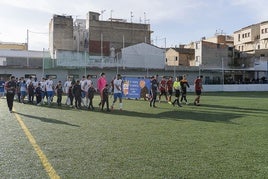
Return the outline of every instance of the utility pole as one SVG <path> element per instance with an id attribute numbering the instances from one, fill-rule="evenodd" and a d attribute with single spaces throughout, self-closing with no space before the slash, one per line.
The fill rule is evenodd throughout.
<path id="1" fill-rule="evenodd" d="M 26 64 L 28 68 L 29 66 L 29 31 L 27 28 L 27 61 Z"/>

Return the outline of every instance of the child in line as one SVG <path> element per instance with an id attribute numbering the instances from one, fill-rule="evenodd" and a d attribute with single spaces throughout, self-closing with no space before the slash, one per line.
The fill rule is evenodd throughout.
<path id="1" fill-rule="evenodd" d="M 94 95 L 96 91 L 94 87 L 92 86 L 94 85 L 91 85 L 88 90 L 88 94 L 89 104 L 88 109 L 91 110 L 89 109 L 94 110 L 93 103 L 93 101 Z"/>
<path id="2" fill-rule="evenodd" d="M 102 106 L 101 110 L 103 111 L 103 109 L 106 102 L 106 111 L 110 111 L 109 106 L 109 86 L 110 85 L 106 84 L 104 89 L 102 91 L 102 99 L 101 104 L 102 102 Z"/>
<path id="3" fill-rule="evenodd" d="M 41 83 L 38 83 L 38 85 L 36 89 L 35 88 L 36 94 L 36 103 L 37 105 L 41 105 L 42 98 L 42 94 Z"/>
<path id="4" fill-rule="evenodd" d="M 69 105 L 68 103 L 66 104 L 71 106 L 69 107 L 73 107 L 73 101 L 74 97 L 73 92 L 73 87 L 75 82 L 71 82 L 71 86 L 69 87 L 68 91 Z"/>
<path id="5" fill-rule="evenodd" d="M 61 81 L 59 81 L 56 87 L 57 101 L 58 106 L 61 106 L 62 100 L 63 89 Z"/>

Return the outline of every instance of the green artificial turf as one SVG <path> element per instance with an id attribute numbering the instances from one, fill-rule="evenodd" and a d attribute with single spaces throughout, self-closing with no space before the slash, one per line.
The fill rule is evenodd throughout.
<path id="1" fill-rule="evenodd" d="M 115 104 L 115 110 L 111 112 L 102 112 L 98 110 L 99 96 L 95 97 L 94 101 L 95 111 L 79 110 L 64 106 L 58 108 L 56 104 L 39 106 L 15 103 L 14 108 L 26 125 L 53 167 L 61 178 L 266 178 L 268 174 L 268 99 L 268 92 L 220 93 L 205 93 L 201 98 L 201 106 L 187 105 L 183 104 L 183 107 L 175 107 L 165 102 L 157 103 L 157 108 L 150 108 L 148 101 L 138 100 L 123 100 L 123 111 L 118 110 L 119 103 Z M 23 139 L 19 145 L 28 146 L 23 149 L 25 154 L 20 155 L 21 158 L 28 158 L 30 153 L 34 157 L 32 163 L 40 162 L 38 157 L 34 156 L 34 152 L 15 119 L 11 119 L 14 124 L 8 127 L 18 131 Z M 30 174 L 31 167 L 24 167 L 23 171 Z M 188 99 L 192 103 L 194 98 L 194 94 L 189 94 Z M 12 176 L 19 178 L 21 170 Z M 14 170 L 18 167 L 14 161 Z M 1 106 L 5 101 L 1 100 Z M 41 166 L 36 168 L 43 170 Z"/>

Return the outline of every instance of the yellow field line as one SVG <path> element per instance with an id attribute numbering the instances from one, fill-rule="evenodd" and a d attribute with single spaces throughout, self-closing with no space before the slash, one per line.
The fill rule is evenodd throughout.
<path id="1" fill-rule="evenodd" d="M 33 136 L 30 132 L 29 130 L 21 118 L 17 113 L 14 113 L 16 118 L 24 132 L 30 142 L 40 159 L 47 173 L 51 179 L 60 179 L 60 177 L 56 172 L 52 166 L 49 162 L 46 156 L 40 148 L 36 142 L 36 141 Z"/>

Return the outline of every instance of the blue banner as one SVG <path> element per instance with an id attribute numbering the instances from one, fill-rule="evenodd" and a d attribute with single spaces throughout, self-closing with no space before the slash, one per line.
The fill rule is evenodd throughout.
<path id="1" fill-rule="evenodd" d="M 135 99 L 144 98 L 149 94 L 150 86 L 150 81 L 151 80 L 142 78 L 134 77 L 124 77 L 123 80 L 123 97 L 126 98 Z"/>

